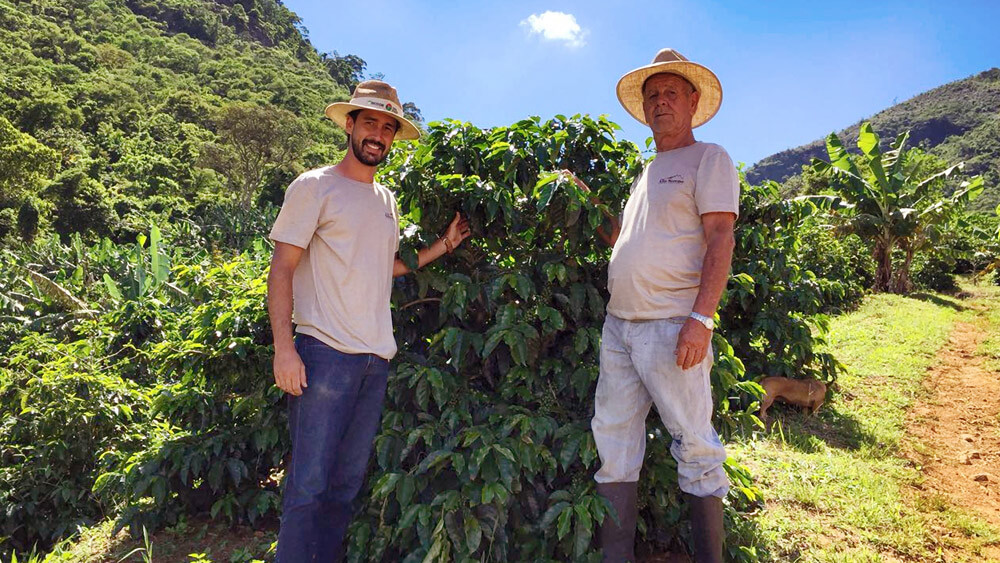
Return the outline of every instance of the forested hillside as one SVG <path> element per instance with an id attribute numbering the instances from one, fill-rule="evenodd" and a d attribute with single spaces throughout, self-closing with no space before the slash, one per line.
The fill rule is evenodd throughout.
<path id="1" fill-rule="evenodd" d="M 347 98 L 351 84 L 361 78 L 365 62 L 356 56 L 319 55 L 304 36 L 298 17 L 275 0 L 222 1 L 176 0 L 166 2 L 101 0 L 8 2 L 0 0 L 0 164 L 0 237 L 14 236 L 27 241 L 50 226 L 64 237 L 79 231 L 87 241 L 106 235 L 117 241 L 130 241 L 156 219 L 199 217 L 208 223 L 232 215 L 218 211 L 232 201 L 246 208 L 260 196 L 280 203 L 283 188 L 300 169 L 333 159 L 344 139 L 343 133 L 321 115 L 326 103 Z"/>
<path id="2" fill-rule="evenodd" d="M 973 205 L 974 209 L 992 211 L 1000 201 L 1000 68 L 994 68 L 971 77 L 941 86 L 886 109 L 867 119 L 881 134 L 885 145 L 899 134 L 909 130 L 911 144 L 919 145 L 950 162 L 966 161 L 966 172 L 971 175 L 983 175 L 986 191 Z M 783 181 L 802 172 L 802 167 L 809 164 L 813 158 L 825 158 L 827 152 L 822 138 L 806 145 L 786 150 L 762 159 L 747 171 L 749 182 L 756 183 L 766 180 Z M 856 142 L 862 121 L 837 133 L 851 147 Z"/>

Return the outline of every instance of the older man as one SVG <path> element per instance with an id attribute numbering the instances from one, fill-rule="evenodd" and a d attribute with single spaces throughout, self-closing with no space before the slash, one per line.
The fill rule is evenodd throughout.
<path id="1" fill-rule="evenodd" d="M 404 116 L 395 89 L 381 81 L 365 81 L 357 86 L 350 101 L 328 105 L 325 114 L 348 132 L 349 148 L 340 163 L 303 173 L 287 189 L 283 205 L 269 237 L 276 243 L 268 280 L 268 304 L 275 346 L 274 373 L 276 384 L 289 395 L 289 421 L 293 452 L 287 471 L 277 557 L 280 563 L 323 562 L 340 560 L 344 536 L 352 514 L 351 504 L 361 487 L 383 405 L 389 362 L 397 350 L 391 327 L 390 300 L 392 278 L 410 271 L 397 257 L 399 230 L 397 207 L 392 192 L 374 181 L 375 168 L 384 160 L 394 139 L 417 139 L 420 131 Z M 450 252 L 469 235 L 468 223 L 456 214 L 444 237 L 417 253 L 420 266 Z M 297 338 L 292 338 L 293 297 Z"/>
<path id="2" fill-rule="evenodd" d="M 633 545 L 637 513 L 637 482 L 644 457 L 647 415 L 653 403 L 672 438 L 671 452 L 678 464 L 679 486 L 688 496 L 696 561 L 722 561 L 723 527 L 722 497 L 728 492 L 728 480 L 722 465 L 727 456 L 711 421 L 713 406 L 710 384 L 713 318 L 728 277 L 734 244 L 733 227 L 738 214 L 739 179 L 727 152 L 718 145 L 696 141 L 692 130 L 712 118 L 721 104 L 721 85 L 710 69 L 689 61 L 672 49 L 663 49 L 650 64 L 622 76 L 617 87 L 618 98 L 631 115 L 651 128 L 657 153 L 633 185 L 620 225 L 615 220 L 606 238 L 614 247 L 609 267 L 610 298 L 603 333 L 600 368 L 592 427 L 602 464 L 595 477 L 599 493 L 608 499 L 617 511 L 622 526 L 607 518 L 600 531 L 605 561 L 634 561 Z"/>

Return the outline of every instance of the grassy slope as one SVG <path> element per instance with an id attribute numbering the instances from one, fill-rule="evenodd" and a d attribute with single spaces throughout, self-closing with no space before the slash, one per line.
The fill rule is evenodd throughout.
<path id="1" fill-rule="evenodd" d="M 937 561 L 939 548 L 959 553 L 960 560 L 977 561 L 976 546 L 1000 541 L 1000 534 L 968 515 L 916 498 L 907 486 L 919 482 L 920 472 L 900 454 L 907 407 L 924 391 L 921 382 L 956 319 L 973 316 L 973 312 L 958 312 L 962 305 L 953 298 L 930 295 L 914 298 L 882 295 L 870 297 L 859 311 L 833 319 L 830 346 L 850 371 L 840 379 L 840 394 L 811 421 L 791 409 L 776 412 L 781 423 L 769 435 L 731 446 L 733 455 L 751 467 L 766 494 L 766 509 L 756 518 L 756 533 L 770 561 Z M 986 301 L 994 333 L 1000 332 L 1000 292 L 993 290 L 975 297 Z M 959 540 L 941 539 L 940 529 L 954 531 Z M 942 541 L 959 541 L 959 545 L 947 545 Z"/>

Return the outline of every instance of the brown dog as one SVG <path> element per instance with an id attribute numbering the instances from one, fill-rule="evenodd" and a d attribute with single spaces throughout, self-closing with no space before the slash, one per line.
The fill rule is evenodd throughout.
<path id="1" fill-rule="evenodd" d="M 799 406 L 810 410 L 810 414 L 814 414 L 824 402 L 827 388 L 826 384 L 820 381 L 811 379 L 807 380 L 790 379 L 785 377 L 773 376 L 761 379 L 760 384 L 765 391 L 758 417 L 767 427 L 767 410 L 775 400 L 779 399 L 784 402 Z"/>

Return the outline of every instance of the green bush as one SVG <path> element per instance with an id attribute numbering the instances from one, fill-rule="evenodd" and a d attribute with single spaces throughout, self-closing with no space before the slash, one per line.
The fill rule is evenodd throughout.
<path id="1" fill-rule="evenodd" d="M 913 280 L 918 287 L 935 291 L 949 292 L 956 291 L 958 287 L 955 276 L 952 272 L 955 268 L 955 261 L 938 255 L 925 256 L 921 255 L 914 262 L 914 269 Z"/>
<path id="2" fill-rule="evenodd" d="M 398 192 L 405 233 L 401 255 L 412 263 L 417 248 L 437 239 L 457 209 L 470 218 L 475 235 L 450 257 L 394 283 L 393 312 L 400 353 L 394 362 L 382 429 L 375 441 L 375 468 L 362 495 L 349 546 L 350 560 L 486 557 L 515 560 L 578 560 L 595 558 L 593 527 L 606 516 L 606 505 L 594 492 L 592 476 L 598 462 L 589 426 L 606 298 L 606 266 L 610 251 L 594 234 L 607 212 L 618 213 L 642 161 L 635 146 L 614 139 L 615 125 L 603 119 L 558 117 L 545 123 L 535 119 L 486 131 L 460 122 L 432 123 L 422 143 L 397 147 L 380 177 Z M 129 397 L 132 408 L 127 432 L 108 419 L 80 454 L 81 480 L 68 482 L 78 501 L 64 510 L 66 523 L 85 521 L 114 508 L 120 527 L 156 529 L 191 513 L 248 522 L 278 515 L 282 464 L 289 447 L 282 394 L 272 385 L 265 277 L 270 248 L 261 237 L 271 218 L 257 215 L 238 223 L 170 223 L 167 246 L 156 229 L 133 245 L 116 245 L 107 239 L 88 247 L 74 234 L 66 247 L 53 240 L 21 249 L 12 262 L 33 264 L 68 296 L 46 285 L 57 299 L 33 287 L 20 270 L 4 270 L 0 282 L 26 293 L 4 305 L 25 349 L 44 338 L 65 355 L 77 348 L 109 362 L 100 369 L 103 388 Z M 717 426 L 728 437 L 754 428 L 755 377 L 766 372 L 834 378 L 838 364 L 813 350 L 824 326 L 822 281 L 799 261 L 798 233 L 811 212 L 808 205 L 780 200 L 771 187 L 744 186 L 733 278 L 714 343 L 716 361 L 712 376 Z M 644 499 L 640 529 L 645 542 L 677 548 L 688 541 L 668 436 L 655 414 L 650 417 L 648 455 L 641 483 Z M 727 501 L 727 518 L 734 523 L 761 501 L 748 470 L 730 459 L 725 465 L 734 487 Z M 593 187 L 601 205 L 552 170 L 571 168 Z M 34 522 L 22 532 L 43 543 L 58 532 Z M 732 557 L 750 561 L 751 546 L 731 545 Z M 48 417 L 69 416 L 54 399 Z M 247 247 L 237 255 L 211 239 Z M 74 372 L 51 360 L 52 375 Z M 17 409 L 8 401 L 2 416 L 16 416 Z M 89 407 L 103 411 L 112 401 L 103 399 Z"/>
<path id="3" fill-rule="evenodd" d="M 823 312 L 837 312 L 851 309 L 859 304 L 866 291 L 874 282 L 875 266 L 870 250 L 856 234 L 839 233 L 832 227 L 815 220 L 807 220 L 798 233 L 798 261 L 815 274 L 823 295 Z"/>
<path id="4" fill-rule="evenodd" d="M 817 378 L 829 382 L 835 381 L 841 367 L 831 354 L 814 350 L 825 337 L 828 321 L 823 312 L 860 297 L 855 290 L 841 279 L 821 277 L 808 268 L 817 258 L 807 251 L 809 243 L 800 240 L 815 209 L 805 201 L 780 199 L 780 185 L 771 182 L 758 186 L 750 186 L 744 181 L 741 186 L 741 217 L 737 225 L 732 274 L 727 295 L 720 312 L 722 323 L 720 332 L 731 343 L 735 354 L 746 367 L 746 378 L 755 381 L 765 376 L 774 376 Z"/>
<path id="5" fill-rule="evenodd" d="M 21 241 L 28 243 L 33 241 L 39 230 L 39 213 L 38 204 L 31 199 L 26 199 L 21 205 L 18 210 L 17 219 L 17 231 L 20 237 Z"/>
<path id="6" fill-rule="evenodd" d="M 27 551 L 37 544 L 44 546 L 76 530 L 77 526 L 90 524 L 108 515 L 113 506 L 100 502 L 91 491 L 98 474 L 108 467 L 121 450 L 135 449 L 145 438 L 136 424 L 147 410 L 148 401 L 139 387 L 118 377 L 110 359 L 103 357 L 93 343 L 83 340 L 66 345 L 41 335 L 31 334 L 9 349 L 0 371 L 0 503 L 3 517 L 0 521 L 0 553 L 7 550 Z"/>
<path id="7" fill-rule="evenodd" d="M 47 189 L 47 194 L 53 202 L 55 209 L 52 225 L 56 231 L 64 240 L 68 240 L 73 233 L 80 233 L 89 239 L 104 237 L 110 234 L 116 217 L 111 196 L 106 188 L 99 182 L 90 177 L 81 166 L 66 171 L 58 175 L 54 181 Z"/>
<path id="8" fill-rule="evenodd" d="M 17 211 L 12 208 L 0 208 L 0 239 L 6 238 L 11 233 L 16 232 L 17 218 Z"/>

